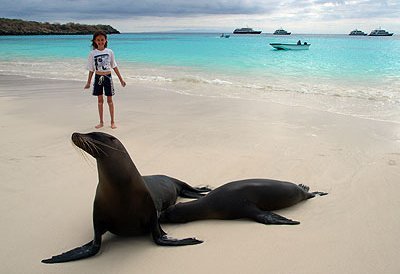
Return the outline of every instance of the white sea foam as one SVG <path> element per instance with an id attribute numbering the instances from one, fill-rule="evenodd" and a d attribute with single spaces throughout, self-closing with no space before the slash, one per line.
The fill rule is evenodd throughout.
<path id="1" fill-rule="evenodd" d="M 283 78 L 272 75 L 249 75 L 219 74 L 181 67 L 152 67 L 129 63 L 120 63 L 120 70 L 128 83 L 146 83 L 171 90 L 181 94 L 194 96 L 223 97 L 250 100 L 269 101 L 292 106 L 299 106 L 367 119 L 379 120 L 400 123 L 400 77 L 392 76 L 388 83 L 353 83 L 336 81 L 322 81 L 317 78 L 307 77 L 300 78 L 292 77 Z M 87 72 L 84 66 L 86 60 L 76 59 L 70 59 L 54 61 L 42 60 L 23 60 L 0 62 L 0 73 L 48 79 L 72 80 L 85 82 L 87 78 Z"/>

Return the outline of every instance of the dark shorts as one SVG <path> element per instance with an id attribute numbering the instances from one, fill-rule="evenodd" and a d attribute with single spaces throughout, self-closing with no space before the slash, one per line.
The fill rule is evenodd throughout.
<path id="1" fill-rule="evenodd" d="M 107 75 L 99 75 L 95 74 L 95 76 L 93 88 L 93 95 L 96 96 L 103 95 L 103 91 L 106 96 L 112 96 L 115 94 L 113 84 L 112 78 L 111 74 Z"/>

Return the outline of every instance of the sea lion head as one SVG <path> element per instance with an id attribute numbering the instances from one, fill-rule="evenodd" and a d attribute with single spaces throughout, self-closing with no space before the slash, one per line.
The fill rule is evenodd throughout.
<path id="1" fill-rule="evenodd" d="M 101 132 L 92 132 L 87 134 L 79 133 L 73 133 L 71 137 L 73 143 L 96 159 L 100 159 L 104 158 L 115 157 L 127 156 L 128 154 L 125 148 L 121 142 L 115 137 L 109 134 Z"/>

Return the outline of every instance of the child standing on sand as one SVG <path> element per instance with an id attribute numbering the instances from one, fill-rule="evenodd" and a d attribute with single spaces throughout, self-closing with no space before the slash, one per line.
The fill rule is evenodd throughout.
<path id="1" fill-rule="evenodd" d="M 122 86 L 123 87 L 127 86 L 118 69 L 115 59 L 113 51 L 107 47 L 107 36 L 105 32 L 101 31 L 98 31 L 93 34 L 92 44 L 93 50 L 89 53 L 87 68 L 89 71 L 87 82 L 84 88 L 89 90 L 93 74 L 95 74 L 95 77 L 93 87 L 93 95 L 98 97 L 98 108 L 100 123 L 94 127 L 96 128 L 100 128 L 104 126 L 103 113 L 103 105 L 104 101 L 103 96 L 103 91 L 107 98 L 111 120 L 111 128 L 115 129 L 116 127 L 114 116 L 114 107 L 112 97 L 114 94 L 114 89 L 111 74 L 111 67 L 118 77 Z"/>

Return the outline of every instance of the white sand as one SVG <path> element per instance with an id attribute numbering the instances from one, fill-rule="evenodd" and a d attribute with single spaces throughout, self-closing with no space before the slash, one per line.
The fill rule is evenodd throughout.
<path id="1" fill-rule="evenodd" d="M 230 99 L 187 96 L 158 88 L 131 85 L 119 90 L 115 99 L 118 130 L 110 130 L 108 112 L 105 108 L 106 126 L 103 130 L 116 136 L 124 143 L 142 174 L 167 174 L 195 185 L 209 184 L 215 187 L 231 180 L 260 177 L 287 180 L 309 185 L 312 190 L 327 191 L 330 195 L 306 201 L 277 213 L 302 222 L 297 226 L 267 226 L 246 220 L 228 221 L 201 221 L 180 225 L 162 225 L 171 237 L 194 236 L 205 241 L 202 245 L 182 247 L 159 247 L 153 243 L 150 236 L 125 239 L 106 234 L 101 252 L 93 258 L 64 264 L 50 265 L 41 264 L 41 260 L 92 240 L 92 203 L 97 182 L 97 171 L 93 159 L 86 161 L 80 152 L 71 145 L 70 137 L 73 132 L 89 132 L 97 122 L 96 99 L 82 89 L 84 82 L 31 79 L 0 75 L 0 118 L 1 140 L 0 168 L 1 180 L 0 188 L 1 244 L 0 255 L 1 273 L 269 273 L 400 273 L 400 191 L 400 125 L 368 120 L 263 102 Z"/>

